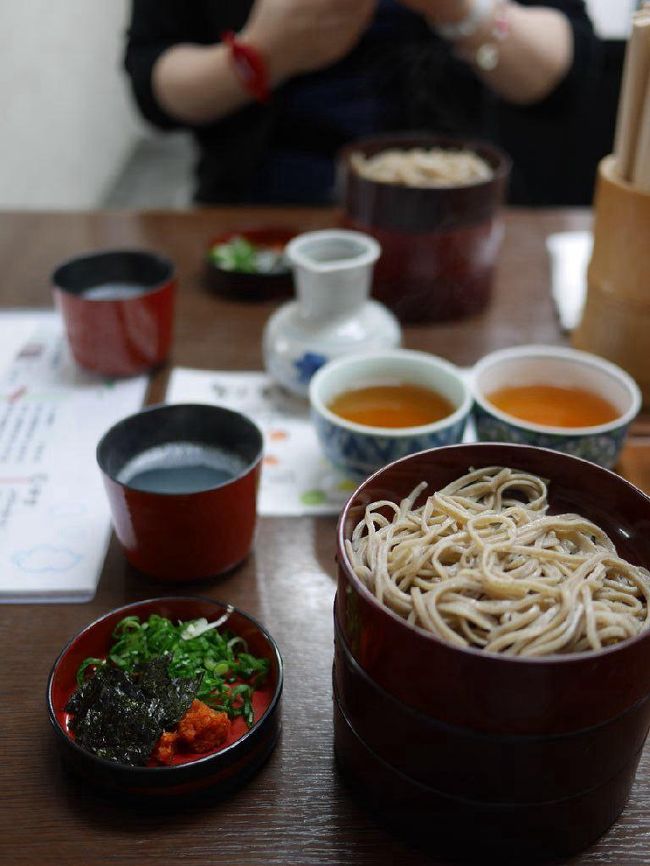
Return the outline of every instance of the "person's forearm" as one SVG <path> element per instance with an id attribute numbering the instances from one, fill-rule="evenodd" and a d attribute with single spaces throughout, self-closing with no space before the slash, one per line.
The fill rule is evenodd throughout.
<path id="1" fill-rule="evenodd" d="M 252 98 L 243 86 L 233 67 L 228 48 L 224 45 L 207 46 L 192 44 L 180 44 L 170 48 L 159 57 L 153 68 L 153 89 L 155 97 L 163 110 L 181 123 L 196 126 L 214 122 L 251 102 Z M 273 87 L 278 84 L 285 74 L 278 64 L 268 58 L 270 82 Z"/>
<path id="2" fill-rule="evenodd" d="M 488 86 L 505 99 L 516 104 L 531 104 L 539 101 L 551 93 L 564 77 L 570 68 L 573 60 L 573 36 L 571 26 L 565 15 L 555 9 L 539 7 L 525 7 L 509 2 L 507 8 L 508 35 L 501 41 L 495 40 L 493 33 L 494 22 L 491 18 L 472 36 L 456 43 L 457 55 L 474 64 L 477 50 L 486 42 L 494 42 L 498 48 L 498 63 L 493 70 L 484 70 L 475 64 L 478 73 Z"/>
<path id="3" fill-rule="evenodd" d="M 256 0 L 248 20 L 238 38 L 258 51 L 266 65 L 269 87 L 274 88 L 291 77 L 329 66 L 344 57 L 358 41 L 373 16 L 377 0 L 315 0 Z M 248 103 L 251 98 L 233 66 L 229 48 L 223 45 L 207 46 L 192 44 L 180 44 L 170 48 L 159 57 L 152 71 L 153 93 L 160 107 L 173 118 L 185 124 L 196 125 L 211 123 Z"/>
<path id="4" fill-rule="evenodd" d="M 215 121 L 249 102 L 251 98 L 242 86 L 231 64 L 228 50 L 224 45 L 204 46 L 189 44 L 180 44 L 170 48 L 159 57 L 153 68 L 152 79 L 153 92 L 162 109 L 176 120 L 189 125 L 200 125 Z"/>

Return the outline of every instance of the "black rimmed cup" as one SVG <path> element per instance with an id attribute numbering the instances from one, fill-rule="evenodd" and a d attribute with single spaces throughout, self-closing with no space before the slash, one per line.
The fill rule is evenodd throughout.
<path id="1" fill-rule="evenodd" d="M 136 799 L 180 802 L 189 795 L 209 789 L 218 795 L 225 795 L 249 780 L 268 758 L 277 742 L 281 725 L 281 697 L 283 685 L 283 663 L 277 644 L 265 628 L 249 615 L 231 605 L 201 597 L 182 596 L 146 600 L 115 609 L 90 624 L 67 644 L 52 667 L 47 683 L 47 702 L 49 718 L 64 764 L 78 776 L 95 785 Z M 144 621 L 153 613 L 179 622 L 203 617 L 211 622 L 226 616 L 223 626 L 244 639 L 250 653 L 269 660 L 269 673 L 261 691 L 254 725 L 232 743 L 218 751 L 181 764 L 165 767 L 136 767 L 100 758 L 78 745 L 68 727 L 68 715 L 64 709 L 76 686 L 76 674 L 80 664 L 88 657 L 104 658 L 110 648 L 112 634 L 118 622 L 127 616 L 138 616 Z"/>
<path id="2" fill-rule="evenodd" d="M 163 582 L 185 582 L 207 578 L 229 571 L 245 559 L 251 549 L 256 522 L 256 501 L 263 447 L 262 434 L 253 421 L 240 413 L 218 406 L 195 404 L 154 406 L 120 421 L 105 434 L 97 447 L 97 460 L 102 472 L 116 534 L 130 563 L 139 570 Z"/>
<path id="3" fill-rule="evenodd" d="M 175 268 L 171 261 L 156 253 L 137 250 L 118 250 L 97 252 L 74 258 L 58 267 L 52 275 L 52 289 L 56 304 L 63 317 L 69 344 L 75 361 L 86 370 L 108 376 L 130 376 L 146 372 L 161 365 L 168 358 L 172 341 L 174 301 L 176 286 Z"/>

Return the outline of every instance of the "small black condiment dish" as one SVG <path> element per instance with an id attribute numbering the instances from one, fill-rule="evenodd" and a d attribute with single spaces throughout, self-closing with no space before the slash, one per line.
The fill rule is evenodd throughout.
<path id="1" fill-rule="evenodd" d="M 205 277 L 208 288 L 215 293 L 233 300 L 252 302 L 278 299 L 291 296 L 293 289 L 293 275 L 289 265 L 270 272 L 251 272 L 224 269 L 217 264 L 212 257 L 211 252 L 218 245 L 227 243 L 237 238 L 242 238 L 250 242 L 253 246 L 263 249 L 284 249 L 291 239 L 299 233 L 299 229 L 287 229 L 279 227 L 256 227 L 247 229 L 227 231 L 213 237 L 206 255 L 205 268 Z"/>
<path id="2" fill-rule="evenodd" d="M 52 667 L 47 684 L 48 714 L 64 764 L 77 776 L 103 789 L 140 800 L 174 801 L 208 789 L 216 795 L 224 796 L 247 782 L 261 767 L 276 746 L 281 726 L 280 704 L 283 685 L 283 662 L 276 643 L 267 631 L 249 615 L 232 606 L 202 597 L 183 596 L 151 599 L 127 605 L 109 612 L 86 627 L 67 644 Z M 245 639 L 251 654 L 269 659 L 270 667 L 264 690 L 265 707 L 251 728 L 231 744 L 217 751 L 180 764 L 162 767 L 136 767 L 98 757 L 79 746 L 68 729 L 65 707 L 76 686 L 76 673 L 82 661 L 88 657 L 105 658 L 111 643 L 111 637 L 117 623 L 125 617 L 135 615 L 146 620 L 152 613 L 175 620 L 190 620 L 205 617 L 210 623 L 228 613 L 224 627 Z"/>

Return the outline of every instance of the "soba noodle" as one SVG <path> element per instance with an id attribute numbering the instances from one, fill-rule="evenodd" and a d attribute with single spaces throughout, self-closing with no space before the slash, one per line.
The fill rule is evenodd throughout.
<path id="1" fill-rule="evenodd" d="M 368 157 L 361 153 L 354 153 L 351 158 L 352 165 L 361 176 L 379 182 L 398 184 L 414 187 L 440 187 L 468 185 L 484 181 L 492 177 L 492 169 L 488 163 L 474 152 L 466 150 L 455 150 L 414 148 L 409 150 L 397 149 L 389 149 Z"/>
<path id="2" fill-rule="evenodd" d="M 382 500 L 368 505 L 346 548 L 355 572 L 380 601 L 411 623 L 456 646 L 478 648 L 507 655 L 536 656 L 597 650 L 635 636 L 649 626 L 650 572 L 621 559 L 605 531 L 578 514 L 548 515 L 547 484 L 535 475 L 507 468 L 491 467 L 470 472 L 432 495 L 418 508 L 412 507 L 427 485 L 420 484 L 399 504 Z"/>

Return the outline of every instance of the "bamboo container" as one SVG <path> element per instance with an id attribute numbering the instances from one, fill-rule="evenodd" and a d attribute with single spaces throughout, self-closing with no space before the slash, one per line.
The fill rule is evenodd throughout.
<path id="1" fill-rule="evenodd" d="M 588 293 L 583 319 L 573 335 L 574 345 L 605 357 L 627 370 L 636 380 L 642 391 L 645 405 L 650 405 L 650 194 L 621 179 L 618 175 L 615 158 L 609 156 L 602 160 L 599 167 L 595 201 L 594 246 L 588 273 Z"/>

